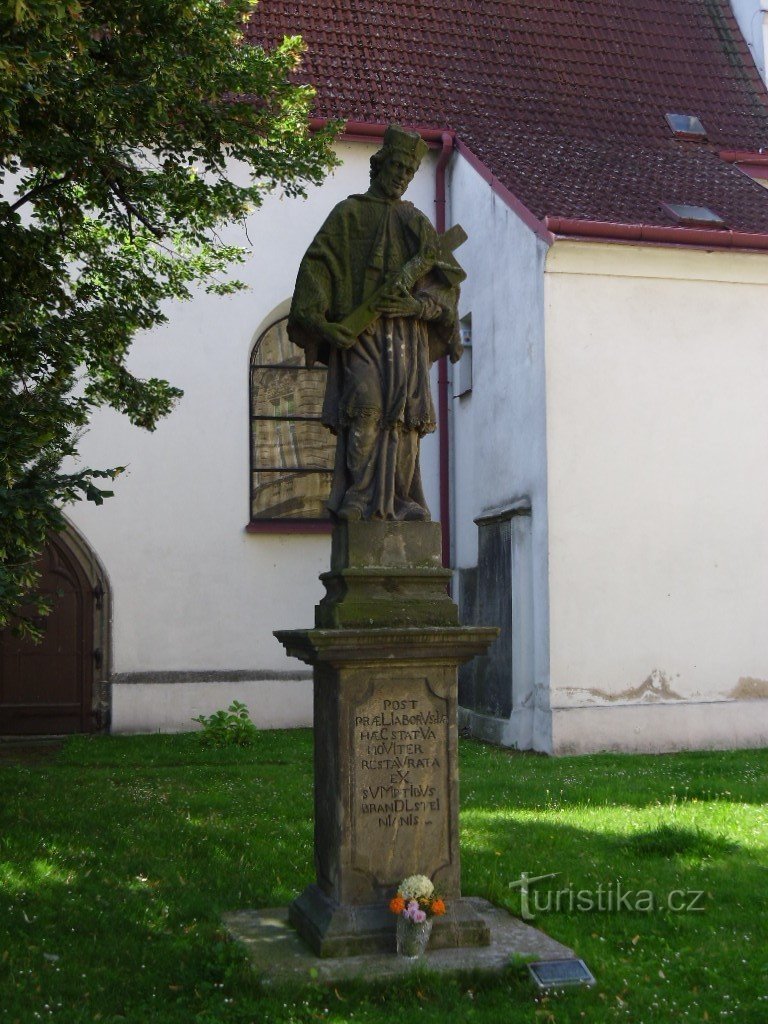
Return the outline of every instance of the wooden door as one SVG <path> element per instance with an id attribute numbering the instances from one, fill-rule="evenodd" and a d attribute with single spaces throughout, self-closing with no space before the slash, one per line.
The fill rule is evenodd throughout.
<path id="1" fill-rule="evenodd" d="M 59 537 L 50 541 L 41 557 L 42 575 L 39 588 L 52 602 L 52 612 L 43 620 L 44 638 L 39 644 L 14 637 L 9 629 L 0 633 L 0 735 L 47 735 L 93 731 L 97 724 L 93 707 L 94 650 L 94 598 L 93 589 L 79 564 Z"/>

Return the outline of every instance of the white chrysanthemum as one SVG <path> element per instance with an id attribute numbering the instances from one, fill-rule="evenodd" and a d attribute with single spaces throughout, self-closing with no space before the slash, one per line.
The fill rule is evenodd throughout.
<path id="1" fill-rule="evenodd" d="M 424 898 L 430 899 L 434 892 L 434 888 L 433 884 L 429 878 L 423 875 L 416 875 L 408 877 L 402 881 L 398 888 L 398 892 L 404 899 L 413 899 L 418 900 Z"/>

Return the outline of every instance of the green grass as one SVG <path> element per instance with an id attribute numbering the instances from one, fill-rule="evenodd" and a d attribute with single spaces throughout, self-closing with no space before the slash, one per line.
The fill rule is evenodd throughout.
<path id="1" fill-rule="evenodd" d="M 518 964 L 500 978 L 467 977 L 451 981 L 420 976 L 407 984 L 262 988 L 236 945 L 224 942 L 218 916 L 226 909 L 287 903 L 312 879 L 312 743 L 309 731 L 260 733 L 255 750 L 201 750 L 195 736 L 74 739 L 49 763 L 0 766 L 0 1024 L 46 1021 L 151 1024 L 306 1024 L 317 1021 L 418 1022 L 633 1022 L 733 1021 L 762 1024 L 768 1017 L 768 750 L 637 757 L 609 755 L 554 760 L 509 753 L 465 741 L 461 747 L 463 887 L 467 893 L 483 896 L 520 913 L 520 891 L 508 887 L 523 872 L 558 875 L 533 887 L 543 908 L 534 923 L 581 954 L 598 979 L 597 988 L 538 996 Z M 578 891 L 596 892 L 649 890 L 654 910 L 578 911 Z M 671 911 L 666 902 L 672 891 L 702 891 L 700 912 Z"/>

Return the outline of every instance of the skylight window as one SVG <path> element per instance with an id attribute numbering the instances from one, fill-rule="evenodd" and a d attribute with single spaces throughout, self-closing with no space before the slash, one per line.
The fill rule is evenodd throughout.
<path id="1" fill-rule="evenodd" d="M 706 141 L 707 137 L 707 133 L 701 121 L 697 116 L 684 114 L 672 113 L 667 113 L 665 116 L 668 124 L 673 133 L 676 138 L 698 141 Z"/>
<path id="2" fill-rule="evenodd" d="M 725 228 L 726 224 L 720 215 L 705 207 L 679 203 L 668 203 L 662 202 L 660 206 L 682 226 L 703 226 L 715 228 Z"/>

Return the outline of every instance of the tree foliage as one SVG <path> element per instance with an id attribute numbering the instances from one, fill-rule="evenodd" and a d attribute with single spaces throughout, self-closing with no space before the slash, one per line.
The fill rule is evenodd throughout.
<path id="1" fill-rule="evenodd" d="M 220 241 L 218 227 L 246 217 L 276 185 L 290 195 L 303 194 L 306 184 L 319 182 L 333 162 L 329 134 L 311 134 L 306 126 L 313 92 L 292 79 L 302 51 L 300 38 L 287 38 L 271 52 L 243 43 L 242 29 L 252 4 L 239 0 L 0 0 L 0 627 L 35 584 L 35 559 L 49 531 L 62 526 L 61 507 L 79 498 L 103 501 L 103 479 L 119 471 L 71 467 L 78 435 L 95 407 L 109 405 L 150 431 L 181 394 L 166 380 L 135 378 L 125 363 L 134 336 L 165 322 L 168 300 L 187 299 L 198 282 L 221 294 L 242 286 L 222 274 L 244 251 Z M 246 165 L 250 172 L 235 179 L 230 168 Z"/>

